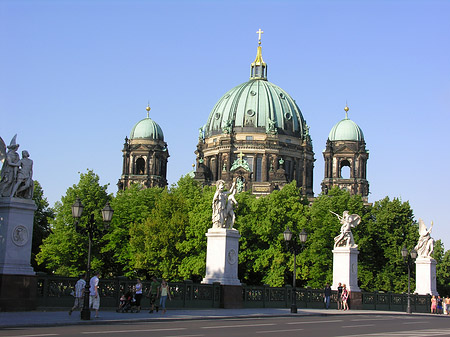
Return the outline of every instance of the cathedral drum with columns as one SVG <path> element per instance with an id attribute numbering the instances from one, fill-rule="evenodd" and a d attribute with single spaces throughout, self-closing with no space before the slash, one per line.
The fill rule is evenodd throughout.
<path id="1" fill-rule="evenodd" d="M 369 183 L 367 179 L 367 161 L 369 156 L 369 152 L 366 148 L 363 131 L 357 124 L 348 118 L 349 107 L 344 108 L 346 114 L 344 119 L 337 123 L 331 130 L 327 139 L 326 148 L 323 152 L 325 167 L 324 178 L 322 182 L 322 193 L 327 194 L 330 189 L 334 186 L 347 190 L 352 195 L 361 195 L 364 201 L 368 203 Z"/>
<path id="2" fill-rule="evenodd" d="M 263 32 L 259 29 L 259 41 L 256 58 L 250 68 L 250 80 L 235 87 L 222 96 L 212 110 L 206 123 L 199 131 L 199 140 L 196 151 L 196 160 L 195 179 L 203 184 L 213 184 L 219 180 L 224 180 L 229 187 L 235 181 L 239 191 L 250 191 L 254 194 L 265 195 L 276 189 L 280 189 L 286 184 L 295 180 L 305 196 L 313 197 L 313 178 L 314 154 L 308 127 L 297 104 L 287 92 L 267 80 L 267 66 L 262 57 L 261 36 Z"/>
<path id="3" fill-rule="evenodd" d="M 147 117 L 135 124 L 130 134 L 130 139 L 126 137 L 123 149 L 123 164 L 122 175 L 117 185 L 119 190 L 127 189 L 132 184 L 140 184 L 143 188 L 158 187 L 163 187 L 167 186 L 167 163 L 169 155 L 168 150 L 161 127 L 149 117 L 150 107 L 147 105 Z"/>

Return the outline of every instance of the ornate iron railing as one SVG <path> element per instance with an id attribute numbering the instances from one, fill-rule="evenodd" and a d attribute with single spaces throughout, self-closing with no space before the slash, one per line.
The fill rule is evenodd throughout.
<path id="1" fill-rule="evenodd" d="M 220 283 L 208 284 L 195 284 L 188 279 L 183 282 L 170 282 L 169 285 L 173 301 L 168 302 L 168 307 L 175 308 L 217 308 L 221 306 L 222 298 Z M 72 307 L 74 299 L 71 294 L 77 279 L 50 275 L 38 275 L 37 280 L 37 295 L 39 308 L 50 308 L 59 309 Z M 242 285 L 242 302 L 244 308 L 289 308 L 292 302 L 292 286 L 283 287 L 255 286 Z M 407 295 L 390 293 L 374 292 L 361 292 L 362 304 L 359 308 L 370 310 L 406 311 Z M 101 307 L 107 309 L 117 308 L 121 295 L 132 289 L 136 282 L 123 277 L 112 279 L 101 279 L 99 285 L 101 300 Z M 297 307 L 302 308 L 324 308 L 324 302 L 323 289 L 297 288 L 295 292 Z M 428 312 L 431 304 L 431 296 L 411 294 L 411 305 L 413 312 Z M 148 292 L 150 285 L 150 281 L 142 281 L 144 296 L 142 303 L 144 309 L 149 308 L 149 301 L 145 296 Z M 330 308 L 337 308 L 337 293 L 332 292 Z M 350 308 L 352 303 L 350 299 Z"/>

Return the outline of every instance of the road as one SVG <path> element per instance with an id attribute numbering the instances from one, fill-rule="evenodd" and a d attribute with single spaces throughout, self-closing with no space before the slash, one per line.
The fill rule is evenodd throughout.
<path id="1" fill-rule="evenodd" d="M 296 316 L 253 318 L 215 319 L 163 321 L 104 324 L 59 326 L 53 327 L 19 328 L 7 328 L 0 330 L 0 336 L 22 337 L 71 336 L 129 336 L 138 337 L 142 336 L 163 337 L 193 337 L 212 336 L 216 337 L 253 336 L 278 336 L 289 337 L 293 336 L 312 337 L 409 337 L 450 336 L 450 316 L 384 315 L 337 315 L 335 316 Z"/>

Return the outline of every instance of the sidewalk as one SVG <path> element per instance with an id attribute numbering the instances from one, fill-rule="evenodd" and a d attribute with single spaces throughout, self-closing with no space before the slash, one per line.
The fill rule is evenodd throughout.
<path id="1" fill-rule="evenodd" d="M 0 328 L 23 327 L 74 325 L 83 324 L 111 324 L 123 322 L 148 322 L 164 320 L 183 320 L 204 319 L 227 318 L 234 318 L 290 316 L 317 316 L 340 315 L 407 315 L 403 312 L 359 310 L 341 311 L 333 309 L 305 309 L 299 308 L 297 314 L 291 314 L 289 308 L 278 309 L 270 308 L 258 308 L 254 309 L 208 309 L 172 310 L 168 310 L 165 315 L 160 312 L 150 314 L 146 310 L 139 313 L 118 313 L 114 311 L 100 311 L 98 320 L 94 318 L 95 313 L 91 311 L 91 320 L 85 321 L 80 320 L 80 312 L 73 312 L 72 315 L 68 315 L 68 311 L 38 311 L 16 312 L 0 312 Z M 415 315 L 429 315 L 431 314 L 416 313 Z"/>

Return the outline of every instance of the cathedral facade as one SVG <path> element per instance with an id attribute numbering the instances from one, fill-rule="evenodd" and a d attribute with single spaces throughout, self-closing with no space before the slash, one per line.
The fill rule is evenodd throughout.
<path id="1" fill-rule="evenodd" d="M 287 92 L 267 80 L 267 64 L 263 61 L 262 54 L 261 40 L 259 40 L 256 58 L 250 67 L 250 79 L 225 93 L 212 110 L 206 123 L 199 131 L 199 139 L 196 151 L 196 162 L 195 179 L 203 184 L 213 184 L 223 179 L 228 187 L 235 181 L 240 191 L 250 191 L 254 194 L 261 195 L 268 194 L 294 180 L 301 189 L 302 193 L 309 197 L 313 197 L 313 178 L 314 154 L 308 126 L 299 108 L 292 97 Z"/>
<path id="2" fill-rule="evenodd" d="M 250 65 L 250 76 L 249 80 L 231 89 L 220 98 L 211 111 L 206 123 L 199 129 L 195 168 L 190 175 L 203 185 L 212 185 L 222 180 L 229 189 L 235 183 L 238 191 L 248 191 L 257 195 L 266 195 L 295 180 L 303 195 L 313 199 L 313 172 L 315 159 L 308 125 L 294 99 L 285 90 L 267 80 L 267 66 L 262 57 L 261 36 L 263 32 L 259 29 L 259 41 L 255 60 Z M 367 179 L 367 162 L 369 155 L 361 128 L 354 122 L 348 118 L 348 106 L 345 110 L 346 116 L 331 129 L 323 153 L 325 164 L 324 177 L 321 186 L 324 195 L 334 186 L 362 196 L 364 201 L 368 202 L 369 186 Z M 126 189 L 132 184 L 139 184 L 145 188 L 157 186 L 162 187 L 167 186 L 167 161 L 169 156 L 168 149 L 161 127 L 148 116 L 151 108 L 147 107 L 147 117 L 136 124 L 133 128 L 123 147 L 123 165 L 122 174 L 118 184 L 119 190 Z"/>

